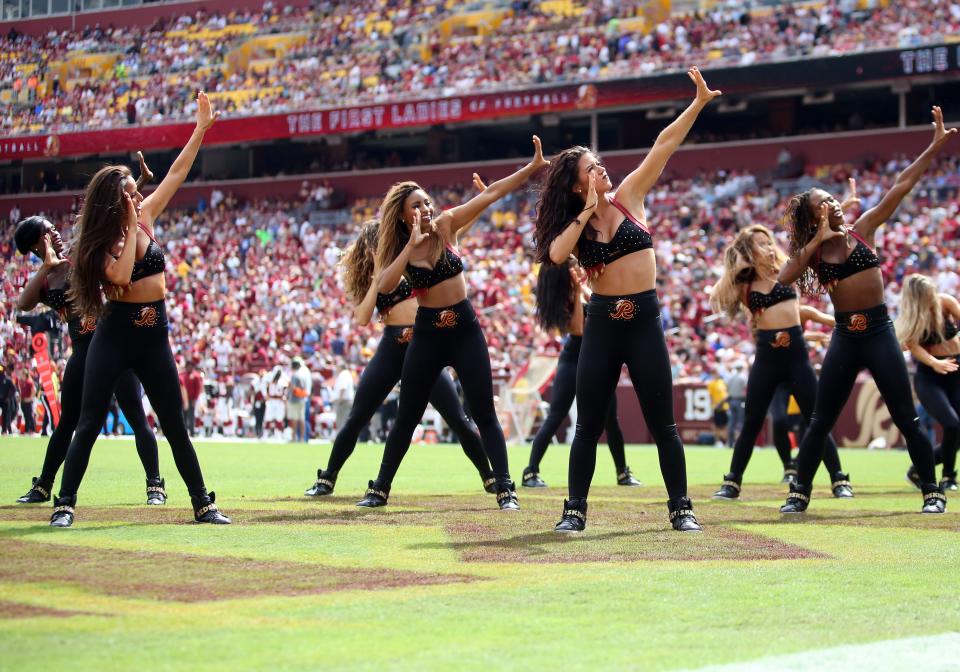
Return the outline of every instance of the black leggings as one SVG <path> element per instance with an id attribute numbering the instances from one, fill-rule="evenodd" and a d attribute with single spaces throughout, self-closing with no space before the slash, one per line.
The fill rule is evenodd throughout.
<path id="1" fill-rule="evenodd" d="M 353 452 L 361 432 L 367 425 L 386 397 L 400 379 L 404 360 L 412 332 L 412 327 L 386 326 L 376 352 L 365 368 L 358 384 L 354 401 L 346 422 L 334 440 L 328 466 L 329 471 L 338 472 Z M 476 426 L 467 418 L 450 375 L 443 370 L 433 387 L 429 400 L 456 436 L 467 456 L 484 478 L 489 472 L 489 464 Z"/>
<path id="2" fill-rule="evenodd" d="M 198 496 L 205 494 L 204 482 L 196 453 L 189 438 L 183 416 L 179 377 L 168 339 L 168 326 L 164 300 L 146 304 L 111 302 L 107 303 L 105 316 L 99 322 L 87 354 L 80 418 L 76 432 L 67 452 L 59 496 L 75 497 L 87 467 L 91 451 L 102 426 L 114 387 L 125 371 L 132 370 L 142 383 L 163 431 L 171 447 L 177 468 L 191 495 Z"/>
<path id="3" fill-rule="evenodd" d="M 941 445 L 935 450 L 935 462 L 943 464 L 944 475 L 953 474 L 956 470 L 956 459 L 957 451 L 960 446 L 960 371 L 947 374 L 939 374 L 928 366 L 918 362 L 914 383 L 917 398 L 930 415 L 942 426 L 943 432 Z M 960 354 L 955 358 L 960 365 Z"/>
<path id="4" fill-rule="evenodd" d="M 790 419 L 788 412 L 790 393 L 788 386 L 782 383 L 776 387 L 770 406 L 770 412 L 772 423 L 773 443 L 784 468 L 787 469 L 791 460 L 791 444 L 789 435 L 790 427 Z"/>
<path id="5" fill-rule="evenodd" d="M 586 310 L 587 316 L 577 374 L 576 392 L 578 415 L 575 437 L 571 447 L 568 480 L 570 498 L 586 498 L 596 466 L 596 448 L 609 407 L 609 401 L 619 381 L 622 366 L 626 364 L 647 425 L 657 446 L 661 470 L 670 499 L 674 500 L 687 495 L 686 469 L 683 446 L 674 420 L 672 377 L 668 352 L 662 328 L 659 303 L 654 290 L 623 297 L 612 297 L 593 294 Z"/>
<path id="6" fill-rule="evenodd" d="M 457 373 L 472 417 L 478 428 L 485 452 L 490 461 L 494 477 L 501 482 L 509 480 L 508 458 L 503 432 L 494 407 L 492 377 L 487 343 L 470 302 L 466 299 L 456 305 L 442 309 L 420 307 L 417 313 L 412 340 L 403 361 L 398 416 L 387 438 L 378 479 L 383 484 L 391 483 L 408 449 L 412 435 L 423 414 L 443 368 L 450 365 Z"/>
<path id="7" fill-rule="evenodd" d="M 757 437 L 761 430 L 771 401 L 779 385 L 784 385 L 795 398 L 804 417 L 809 420 L 814 410 L 817 390 L 817 379 L 809 359 L 802 328 L 798 326 L 783 330 L 758 330 L 756 354 L 749 374 L 743 428 L 735 443 L 730 469 L 736 481 L 741 479 L 752 455 Z M 828 433 L 823 460 L 832 476 L 842 470 L 836 444 Z"/>
<path id="8" fill-rule="evenodd" d="M 906 440 L 908 452 L 924 484 L 935 483 L 933 448 L 920 426 L 910 389 L 910 382 L 904 359 L 885 305 L 880 306 L 854 313 L 836 313 L 836 325 L 820 374 L 814 413 L 798 454 L 798 485 L 810 487 L 824 452 L 828 436 L 852 391 L 860 370 L 867 369 L 873 377 L 893 421 Z"/>
<path id="9" fill-rule="evenodd" d="M 541 461 L 562 422 L 567 416 L 575 397 L 577 365 L 581 350 L 582 336 L 568 335 L 562 351 L 552 385 L 550 407 L 547 416 L 533 440 L 528 467 L 533 472 L 539 471 Z M 617 405 L 615 391 L 610 400 L 604 424 L 607 435 L 607 442 L 618 474 L 624 473 L 626 466 L 623 435 L 617 417 Z"/>
<path id="10" fill-rule="evenodd" d="M 52 486 L 57 472 L 64 461 L 74 432 L 77 426 L 80 416 L 84 382 L 84 371 L 92 336 L 82 336 L 73 340 L 73 351 L 67 362 L 61 384 L 61 408 L 59 421 L 49 440 L 40 477 L 40 483 Z M 132 371 L 124 371 L 116 382 L 115 392 L 118 403 L 134 432 L 137 451 L 148 479 L 159 477 L 158 449 L 155 435 L 148 425 L 142 405 L 139 383 Z"/>

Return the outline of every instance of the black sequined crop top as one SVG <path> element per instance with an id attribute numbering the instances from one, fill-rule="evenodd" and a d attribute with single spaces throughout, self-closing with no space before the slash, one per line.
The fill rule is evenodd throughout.
<path id="1" fill-rule="evenodd" d="M 134 262 L 131 278 L 131 283 L 153 275 L 163 273 L 165 269 L 165 256 L 163 250 L 152 235 L 142 225 L 138 225 L 150 236 L 150 241 L 142 258 Z"/>
<path id="2" fill-rule="evenodd" d="M 943 335 L 939 334 L 926 335 L 924 339 L 920 342 L 920 346 L 926 348 L 940 344 L 953 339 L 960 331 L 957 326 L 953 321 L 950 316 L 944 315 Z"/>
<path id="3" fill-rule="evenodd" d="M 92 334 L 96 325 L 96 319 L 88 317 L 82 318 L 73 311 L 72 306 L 67 296 L 69 289 L 69 284 L 65 284 L 62 288 L 50 289 L 45 282 L 41 297 L 42 302 L 57 312 L 61 320 L 67 323 L 69 334 L 75 342 L 82 337 Z"/>
<path id="4" fill-rule="evenodd" d="M 410 298 L 413 294 L 413 290 L 408 281 L 403 277 L 400 283 L 395 290 L 389 293 L 378 293 L 376 300 L 376 309 L 383 317 L 396 305 Z"/>
<path id="5" fill-rule="evenodd" d="M 648 229 L 631 215 L 621 204 L 612 197 L 608 201 L 624 214 L 624 218 L 609 242 L 602 242 L 590 239 L 581 234 L 578 244 L 578 262 L 593 276 L 597 275 L 602 271 L 604 266 L 622 257 L 632 253 L 653 247 L 653 239 Z"/>
<path id="6" fill-rule="evenodd" d="M 434 286 L 463 272 L 464 266 L 462 259 L 453 249 L 450 245 L 447 245 L 440 259 L 432 269 L 428 269 L 410 264 L 406 265 L 406 270 L 410 285 L 414 291 L 414 294 L 421 293 Z"/>
<path id="7" fill-rule="evenodd" d="M 797 294 L 794 287 L 776 282 L 773 288 L 768 293 L 764 293 L 757 291 L 749 291 L 747 294 L 747 305 L 752 314 L 757 314 L 761 313 L 766 309 L 771 307 L 779 303 L 797 299 Z"/>
<path id="8" fill-rule="evenodd" d="M 866 270 L 880 266 L 880 260 L 871 247 L 854 230 L 848 230 L 857 241 L 856 246 L 844 262 L 840 263 L 831 263 L 822 261 L 820 257 L 821 253 L 819 249 L 817 253 L 816 272 L 820 285 L 832 290 L 841 281 L 851 276 Z"/>

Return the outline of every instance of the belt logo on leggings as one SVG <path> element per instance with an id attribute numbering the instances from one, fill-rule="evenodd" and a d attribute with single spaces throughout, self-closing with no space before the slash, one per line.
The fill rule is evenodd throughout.
<path id="1" fill-rule="evenodd" d="M 140 317 L 133 320 L 135 326 L 142 327 L 152 327 L 156 325 L 157 321 L 157 313 L 156 308 L 145 306 L 140 309 Z"/>
<path id="2" fill-rule="evenodd" d="M 858 313 L 850 316 L 847 327 L 851 332 L 862 332 L 866 330 L 868 325 L 868 319 L 866 315 Z"/>
<path id="3" fill-rule="evenodd" d="M 409 343 L 412 339 L 413 333 L 413 329 L 410 327 L 405 327 L 401 332 L 396 338 L 397 343 L 401 344 L 405 344 Z"/>
<path id="4" fill-rule="evenodd" d="M 617 320 L 629 321 L 633 319 L 635 315 L 635 306 L 634 302 L 628 299 L 620 299 L 615 303 L 613 308 L 609 315 L 610 318 Z"/>
<path id="5" fill-rule="evenodd" d="M 774 348 L 788 348 L 791 344 L 791 337 L 788 331 L 777 331 L 771 345 Z"/>
<path id="6" fill-rule="evenodd" d="M 458 317 L 456 312 L 452 310 L 444 310 L 438 315 L 433 325 L 437 328 L 452 328 L 457 326 L 458 321 Z"/>
<path id="7" fill-rule="evenodd" d="M 97 322 L 96 319 L 91 316 L 85 316 L 80 320 L 79 333 L 81 335 L 85 335 L 91 333 L 95 330 Z"/>

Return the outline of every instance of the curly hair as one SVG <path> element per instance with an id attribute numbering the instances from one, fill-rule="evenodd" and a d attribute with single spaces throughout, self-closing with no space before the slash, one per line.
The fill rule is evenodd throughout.
<path id="1" fill-rule="evenodd" d="M 819 224 L 818 220 L 813 211 L 812 202 L 813 188 L 793 196 L 788 203 L 781 223 L 788 231 L 790 235 L 790 256 L 796 256 L 809 242 L 815 238 Z M 808 266 L 797 280 L 797 284 L 803 294 L 823 294 L 826 290 L 819 282 L 814 267 Z"/>
<path id="2" fill-rule="evenodd" d="M 346 249 L 340 261 L 346 293 L 349 299 L 355 304 L 359 304 L 366 295 L 373 280 L 374 270 L 374 263 L 377 246 L 379 220 L 372 219 L 366 221 L 362 224 L 358 238 Z"/>
<path id="3" fill-rule="evenodd" d="M 583 196 L 572 191 L 578 180 L 580 158 L 592 150 L 583 146 L 576 146 L 565 150 L 552 159 L 540 193 L 537 205 L 534 235 L 535 241 L 535 261 L 542 263 L 550 262 L 549 250 L 552 243 L 582 210 L 586 204 Z"/>
<path id="4" fill-rule="evenodd" d="M 776 243 L 772 232 L 764 225 L 751 225 L 739 231 L 733 242 L 724 251 L 724 273 L 711 292 L 710 303 L 714 311 L 726 313 L 730 318 L 735 318 L 742 308 L 744 284 L 748 286 L 759 276 L 758 269 L 766 264 L 765 260 L 758 259 L 753 236 L 759 233 L 766 236 L 775 247 L 776 262 L 772 270 L 777 272 L 786 260 L 786 256 Z"/>
<path id="5" fill-rule="evenodd" d="M 566 331 L 573 316 L 573 301 L 577 300 L 577 296 L 571 296 L 573 289 L 571 267 L 574 261 L 571 257 L 566 262 L 558 265 L 547 262 L 542 264 L 539 271 L 535 290 L 536 302 L 536 311 L 535 316 L 538 326 L 547 331 L 554 329 L 561 331 Z"/>

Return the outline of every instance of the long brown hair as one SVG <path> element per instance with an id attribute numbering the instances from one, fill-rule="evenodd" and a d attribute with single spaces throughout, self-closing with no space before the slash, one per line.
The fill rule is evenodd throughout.
<path id="1" fill-rule="evenodd" d="M 572 221 L 583 209 L 586 204 L 582 195 L 572 192 L 578 180 L 580 158 L 592 150 L 583 146 L 576 146 L 565 150 L 552 159 L 539 196 L 537 207 L 534 236 L 535 240 L 535 261 L 542 263 L 549 262 L 549 250 L 553 240 L 561 234 Z"/>
<path id="2" fill-rule="evenodd" d="M 98 317 L 103 313 L 101 289 L 104 271 L 104 257 L 112 246 L 124 236 L 123 223 L 126 215 L 125 202 L 122 196 L 122 184 L 125 179 L 132 178 L 131 172 L 125 165 L 105 166 L 93 176 L 86 189 L 71 252 L 72 261 L 68 297 L 79 315 Z"/>
<path id="3" fill-rule="evenodd" d="M 349 299 L 355 304 L 361 303 L 368 291 L 373 280 L 374 270 L 374 261 L 377 248 L 379 221 L 372 219 L 364 222 L 361 226 L 359 236 L 345 251 L 340 261 L 346 293 Z"/>
<path id="4" fill-rule="evenodd" d="M 758 233 L 767 236 L 776 249 L 776 264 L 771 270 L 777 272 L 786 260 L 786 256 L 778 246 L 771 231 L 763 225 L 751 225 L 738 232 L 734 240 L 726 249 L 724 255 L 724 273 L 711 292 L 710 303 L 713 310 L 726 313 L 730 318 L 735 318 L 741 310 L 745 288 L 759 276 L 759 270 L 767 262 L 758 258 L 753 236 Z"/>
<path id="5" fill-rule="evenodd" d="M 895 322 L 895 330 L 899 341 L 906 346 L 917 345 L 929 339 L 944 336 L 944 319 L 939 294 L 933 281 L 926 276 L 919 274 L 912 274 L 904 281 L 898 318 Z"/>
<path id="6" fill-rule="evenodd" d="M 783 225 L 788 231 L 790 235 L 790 256 L 796 256 L 816 235 L 819 224 L 818 220 L 813 211 L 812 202 L 813 188 L 793 196 L 788 203 L 782 221 Z M 822 294 L 826 291 L 824 287 L 820 285 L 815 268 L 808 265 L 797 281 L 797 285 L 804 294 Z"/>
<path id="7" fill-rule="evenodd" d="M 380 207 L 380 221 L 376 259 L 376 266 L 380 269 L 385 269 L 398 257 L 409 239 L 409 233 L 403 219 L 404 204 L 407 198 L 415 191 L 422 188 L 416 182 L 410 181 L 393 184 L 388 191 Z M 444 243 L 439 234 L 434 234 L 430 240 L 433 247 L 431 254 L 428 258 L 434 268 L 443 255 Z"/>

